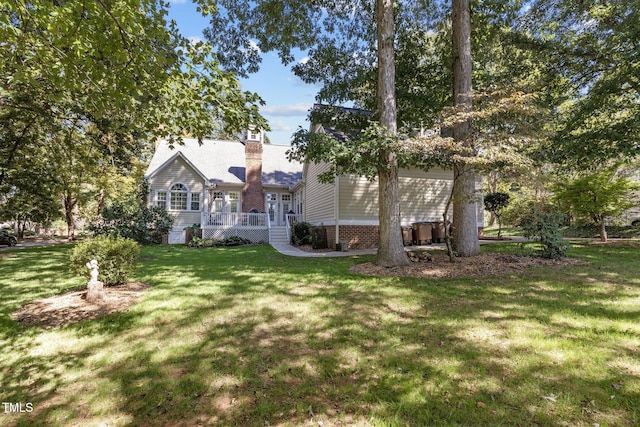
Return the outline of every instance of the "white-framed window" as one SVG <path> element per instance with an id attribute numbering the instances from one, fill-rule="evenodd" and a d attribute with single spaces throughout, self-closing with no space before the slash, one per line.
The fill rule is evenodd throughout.
<path id="1" fill-rule="evenodd" d="M 190 192 L 187 186 L 181 183 L 176 183 L 170 187 L 168 191 L 156 191 L 155 205 L 169 210 L 192 211 L 201 211 L 202 196 L 201 193 L 195 192 Z"/>
<path id="2" fill-rule="evenodd" d="M 223 212 L 224 202 L 224 192 L 222 191 L 217 191 L 212 193 L 212 212 L 216 212 L 218 213 Z"/>
<path id="3" fill-rule="evenodd" d="M 255 129 L 249 129 L 251 130 L 247 130 L 247 140 L 255 141 L 259 141 L 262 142 L 262 131 Z"/>
<path id="4" fill-rule="evenodd" d="M 192 211 L 199 211 L 200 209 L 200 202 L 201 196 L 200 198 L 200 193 L 191 193 L 190 196 L 190 207 Z"/>
<path id="5" fill-rule="evenodd" d="M 240 210 L 240 193 L 238 192 L 229 192 L 228 195 L 229 208 L 230 212 L 235 213 L 239 212 Z"/>
<path id="6" fill-rule="evenodd" d="M 291 210 L 292 206 L 291 199 L 292 201 L 292 195 L 290 194 L 280 194 L 281 204 L 281 210 L 282 222 L 286 224 L 286 217 L 292 209 Z"/>
<path id="7" fill-rule="evenodd" d="M 167 192 L 165 191 L 158 191 L 156 194 L 156 206 L 166 209 L 167 207 Z"/>
<path id="8" fill-rule="evenodd" d="M 187 210 L 188 202 L 188 188 L 183 184 L 178 183 L 173 185 L 170 190 L 170 210 Z"/>

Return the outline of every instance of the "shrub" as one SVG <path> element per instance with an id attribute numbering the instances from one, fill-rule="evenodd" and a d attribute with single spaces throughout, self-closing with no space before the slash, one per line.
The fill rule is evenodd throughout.
<path id="1" fill-rule="evenodd" d="M 213 239 L 203 239 L 198 237 L 194 237 L 188 244 L 189 247 L 200 248 L 214 247 L 229 246 L 236 246 L 247 245 L 251 244 L 251 240 L 236 236 L 231 236 L 224 239 L 219 240 Z"/>
<path id="2" fill-rule="evenodd" d="M 231 236 L 226 238 L 221 241 L 221 246 L 238 246 L 251 244 L 251 240 L 237 236 Z"/>
<path id="3" fill-rule="evenodd" d="M 114 285 L 126 282 L 135 269 L 138 255 L 140 250 L 138 244 L 133 240 L 127 238 L 107 236 L 98 236 L 96 238 L 82 242 L 76 245 L 71 253 L 70 260 L 71 270 L 77 274 L 89 278 L 89 270 L 85 264 L 95 258 L 98 262 L 99 270 L 99 280 L 106 285 Z"/>
<path id="4" fill-rule="evenodd" d="M 146 207 L 134 202 L 115 202 L 104 209 L 102 216 L 88 227 L 96 235 L 103 235 L 118 236 L 131 239 L 141 244 L 156 244 L 162 242 L 162 236 L 170 231 L 174 222 L 174 218 L 163 208 L 155 206 L 151 207 Z"/>
<path id="5" fill-rule="evenodd" d="M 205 242 L 210 241 L 212 241 L 212 239 L 203 239 L 199 237 L 196 236 L 191 239 L 187 244 L 188 247 L 193 247 L 197 248 L 200 247 L 204 247 Z"/>
<path id="6" fill-rule="evenodd" d="M 570 244 L 564 240 L 560 228 L 564 221 L 564 216 L 562 213 L 555 211 L 548 212 L 537 209 L 533 209 L 523 220 L 522 226 L 525 233 L 525 238 L 534 238 L 538 240 L 542 246 L 541 256 L 545 258 L 555 259 L 565 257 L 566 251 L 570 248 Z"/>
<path id="7" fill-rule="evenodd" d="M 312 245 L 313 249 L 324 249 L 328 248 L 327 231 L 325 227 L 315 227 L 311 230 L 312 236 Z"/>
<path id="8" fill-rule="evenodd" d="M 518 195 L 516 194 L 510 201 L 509 205 L 502 210 L 502 223 L 520 227 L 535 205 L 534 201 Z"/>
<path id="9" fill-rule="evenodd" d="M 311 231 L 313 227 L 310 223 L 306 222 L 295 222 L 291 227 L 291 238 L 292 244 L 298 246 L 306 244 L 310 244 L 312 241 L 312 236 Z"/>

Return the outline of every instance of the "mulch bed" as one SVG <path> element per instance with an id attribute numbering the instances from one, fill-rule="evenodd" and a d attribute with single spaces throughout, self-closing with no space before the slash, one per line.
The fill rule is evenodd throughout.
<path id="1" fill-rule="evenodd" d="M 133 282 L 120 285 L 105 287 L 105 300 L 99 304 L 88 303 L 85 298 L 86 289 L 73 291 L 39 300 L 28 304 L 12 314 L 11 318 L 27 327 L 34 326 L 40 326 L 46 329 L 56 327 L 89 319 L 94 319 L 118 311 L 123 311 L 138 301 L 150 285 L 140 282 Z"/>
<path id="2" fill-rule="evenodd" d="M 378 266 L 372 263 L 366 263 L 354 265 L 349 269 L 353 273 L 370 276 L 393 277 L 442 278 L 460 278 L 498 276 L 516 274 L 528 268 L 542 266 L 557 266 L 585 265 L 589 263 L 582 260 L 567 258 L 556 260 L 545 259 L 540 257 L 520 256 L 511 254 L 485 253 L 474 257 L 464 258 L 456 258 L 456 262 L 451 262 L 446 254 L 433 252 L 432 261 L 412 263 L 408 266 L 386 268 Z"/>

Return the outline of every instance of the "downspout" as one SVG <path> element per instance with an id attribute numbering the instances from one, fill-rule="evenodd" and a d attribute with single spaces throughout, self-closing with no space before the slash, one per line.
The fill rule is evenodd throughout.
<path id="1" fill-rule="evenodd" d="M 339 231 L 339 185 L 340 183 L 339 176 L 336 176 L 334 183 L 335 187 L 334 196 L 334 207 L 335 229 L 335 245 L 336 251 L 340 243 L 339 236 L 340 236 Z"/>

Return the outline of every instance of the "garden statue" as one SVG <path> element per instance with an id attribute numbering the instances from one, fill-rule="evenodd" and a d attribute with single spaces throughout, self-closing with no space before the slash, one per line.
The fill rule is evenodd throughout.
<path id="1" fill-rule="evenodd" d="M 87 284 L 87 289 L 86 300 L 89 302 L 102 302 L 105 296 L 104 292 L 103 283 L 98 280 L 98 276 L 99 272 L 97 260 L 94 259 L 89 262 L 86 265 L 90 272 L 91 279 Z"/>
<path id="2" fill-rule="evenodd" d="M 87 268 L 91 270 L 90 271 L 91 278 L 90 282 L 97 282 L 98 280 L 98 276 L 99 272 L 97 260 L 94 259 L 92 260 L 86 264 Z"/>

